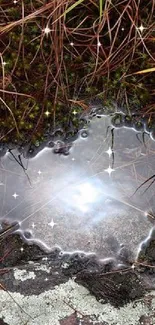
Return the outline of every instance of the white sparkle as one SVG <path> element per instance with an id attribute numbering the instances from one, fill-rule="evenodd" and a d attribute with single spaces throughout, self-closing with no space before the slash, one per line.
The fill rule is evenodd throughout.
<path id="1" fill-rule="evenodd" d="M 19 195 L 15 192 L 12 196 L 16 199 Z"/>
<path id="2" fill-rule="evenodd" d="M 45 281 L 48 281 L 48 278 L 45 278 Z"/>
<path id="3" fill-rule="evenodd" d="M 39 169 L 38 174 L 40 175 L 42 173 Z"/>
<path id="4" fill-rule="evenodd" d="M 7 63 L 8 62 L 3 61 L 2 65 L 5 66 Z"/>
<path id="5" fill-rule="evenodd" d="M 104 170 L 104 171 L 108 173 L 110 177 L 111 173 L 115 170 L 113 169 L 109 166 L 108 168 Z"/>
<path id="6" fill-rule="evenodd" d="M 123 32 L 125 30 L 123 26 L 121 29 Z"/>
<path id="7" fill-rule="evenodd" d="M 34 229 L 36 225 L 35 225 L 33 221 L 32 226 L 33 230 Z"/>
<path id="8" fill-rule="evenodd" d="M 51 30 L 47 25 L 44 30 L 43 30 L 46 35 L 48 35 L 50 32 Z"/>
<path id="9" fill-rule="evenodd" d="M 72 112 L 75 116 L 77 113 L 77 111 L 75 110 Z"/>
<path id="10" fill-rule="evenodd" d="M 50 114 L 51 113 L 47 110 L 45 113 L 46 116 L 48 117 Z"/>
<path id="11" fill-rule="evenodd" d="M 132 264 L 131 268 L 134 270 L 135 268 L 135 264 Z"/>
<path id="12" fill-rule="evenodd" d="M 15 4 L 19 1 L 16 0 L 14 0 L 13 3 Z"/>
<path id="13" fill-rule="evenodd" d="M 56 224 L 54 221 L 53 221 L 53 218 L 50 223 L 47 224 L 52 227 L 53 229 Z"/>
<path id="14" fill-rule="evenodd" d="M 49 258 L 46 257 L 42 258 L 42 261 L 47 261 L 48 259 Z"/>
<path id="15" fill-rule="evenodd" d="M 113 152 L 110 146 L 109 148 L 106 152 L 109 156 L 110 157 L 111 156 Z"/>
<path id="16" fill-rule="evenodd" d="M 72 46 L 74 46 L 74 43 L 72 42 L 69 44 Z"/>
<path id="17" fill-rule="evenodd" d="M 138 30 L 140 30 L 141 34 L 144 30 L 145 29 L 143 25 L 141 23 L 140 27 L 137 27 Z"/>
<path id="18" fill-rule="evenodd" d="M 75 161 L 75 158 L 73 156 L 72 161 Z"/>
<path id="19" fill-rule="evenodd" d="M 97 44 L 98 47 L 102 46 L 101 45 L 100 40 Z"/>
<path id="20" fill-rule="evenodd" d="M 22 248 L 21 246 L 20 251 L 23 252 L 24 250 L 23 246 Z"/>

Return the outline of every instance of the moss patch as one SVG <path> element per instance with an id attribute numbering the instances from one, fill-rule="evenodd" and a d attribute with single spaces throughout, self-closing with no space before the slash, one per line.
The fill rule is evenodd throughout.
<path id="1" fill-rule="evenodd" d="M 118 106 L 130 111 L 139 109 L 145 114 L 152 114 L 154 107 L 154 91 L 155 81 L 153 73 L 141 74 L 134 74 L 138 71 L 154 67 L 154 42 L 155 32 L 153 2 L 148 0 L 147 5 L 140 2 L 139 6 L 132 0 L 130 6 L 134 10 L 130 12 L 127 3 L 123 5 L 121 0 L 117 0 L 114 7 L 110 1 L 106 9 L 106 2 L 103 1 L 103 9 L 99 17 L 99 3 L 87 0 L 76 6 L 64 16 L 64 12 L 76 1 L 61 2 L 57 5 L 56 1 L 20 1 L 9 3 L 5 0 L 1 0 L 0 13 L 1 21 L 0 36 L 1 54 L 0 77 L 1 100 L 0 105 L 0 122 L 1 128 L 0 141 L 7 142 L 13 141 L 14 143 L 43 141 L 45 132 L 51 128 L 61 124 L 66 130 L 72 123 L 75 128 L 79 128 L 79 116 L 89 109 L 89 101 L 96 96 L 102 101 L 102 105 L 108 106 L 109 102 L 116 101 Z M 143 31 L 140 26 L 144 27 Z"/>

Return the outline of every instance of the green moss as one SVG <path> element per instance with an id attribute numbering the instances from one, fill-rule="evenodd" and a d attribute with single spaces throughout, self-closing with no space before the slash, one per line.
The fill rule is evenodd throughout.
<path id="1" fill-rule="evenodd" d="M 94 21 L 98 20 L 98 10 L 91 1 L 86 0 L 85 5 L 81 4 L 78 8 L 73 9 L 66 17 L 66 28 L 64 32 L 62 23 L 61 30 L 53 30 L 47 35 L 43 35 L 42 31 L 45 27 L 47 22 L 46 18 L 52 13 L 51 9 L 36 15 L 32 15 L 32 19 L 25 22 L 22 30 L 21 25 L 15 26 L 3 35 L 1 46 L 2 46 L 3 59 L 6 63 L 5 68 L 5 74 L 7 78 L 11 77 L 11 82 L 5 85 L 5 89 L 11 92 L 22 93 L 33 97 L 33 99 L 11 94 L 5 96 L 6 102 L 14 115 L 22 136 L 35 130 L 35 137 L 42 137 L 46 128 L 55 123 L 66 128 L 69 120 L 78 128 L 80 115 L 83 111 L 82 107 L 75 105 L 69 99 L 83 100 L 87 102 L 96 95 L 103 100 L 103 104 L 111 112 L 113 101 L 117 101 L 118 105 L 122 105 L 127 111 L 131 111 L 138 107 L 144 109 L 148 105 L 154 103 L 155 96 L 152 91 L 155 85 L 153 74 L 133 75 L 136 71 L 152 67 L 154 63 L 150 56 L 154 54 L 154 46 L 151 40 L 155 38 L 155 32 L 150 28 L 145 48 L 142 43 L 134 43 L 134 32 L 129 43 L 123 43 L 125 35 L 131 30 L 132 23 L 126 12 L 123 17 L 123 22 L 117 34 L 115 28 L 111 32 L 112 42 L 116 36 L 112 50 L 108 26 L 106 22 L 100 32 L 100 41 L 102 46 L 97 50 L 97 41 Z M 2 9 L 7 11 L 3 18 L 2 25 L 21 19 L 21 3 L 7 5 L 2 1 Z M 150 16 L 150 27 L 154 19 L 154 14 L 150 15 L 152 7 L 149 2 L 147 7 L 140 3 L 138 11 L 139 20 L 145 27 L 148 22 Z M 14 121 L 5 107 L 0 106 L 1 123 L 4 133 L 9 131 L 10 127 L 14 127 Z M 114 6 L 109 6 L 109 26 L 116 26 L 122 12 L 122 7 L 118 0 L 116 11 Z M 33 7 L 29 0 L 24 0 L 24 16 L 34 14 L 35 9 L 42 7 L 42 2 L 33 0 Z M 17 138 L 16 130 L 14 129 L 6 138 Z M 47 110 L 51 113 L 48 117 L 43 113 Z M 131 49 L 134 49 L 131 63 Z M 75 46 L 69 45 L 72 40 Z M 120 29 L 123 25 L 125 33 Z M 3 70 L 0 66 L 0 74 Z M 72 113 L 77 110 L 77 114 Z"/>

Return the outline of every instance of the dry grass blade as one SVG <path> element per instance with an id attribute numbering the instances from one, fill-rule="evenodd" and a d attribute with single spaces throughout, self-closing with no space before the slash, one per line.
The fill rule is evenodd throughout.
<path id="1" fill-rule="evenodd" d="M 100 19 L 101 21 L 103 7 L 103 0 L 99 0 L 99 11 Z"/>
<path id="2" fill-rule="evenodd" d="M 84 1 L 85 0 L 79 0 L 77 1 L 72 5 L 64 11 L 64 13 L 58 18 L 62 18 L 64 15 L 66 19 L 66 14 L 73 10 L 73 9 Z"/>
<path id="3" fill-rule="evenodd" d="M 21 93 L 10 91 L 5 90 L 1 89 L 0 88 L 0 92 L 9 94 L 21 96 L 29 98 L 32 98 L 33 100 L 34 97 L 28 94 Z"/>
<path id="4" fill-rule="evenodd" d="M 10 23 L 4 26 L 0 27 L 0 34 L 2 34 L 9 31 L 16 26 L 20 25 L 21 24 L 25 23 L 33 19 L 39 15 L 44 13 L 50 9 L 52 9 L 53 5 L 53 1 L 51 4 L 51 2 L 43 6 L 37 10 L 28 15 L 24 17 L 24 20 L 23 18 Z"/>
<path id="5" fill-rule="evenodd" d="M 131 73 L 133 74 L 129 74 L 122 76 L 125 78 L 135 75 L 143 74 L 155 72 L 155 68 L 149 68 L 147 69 L 141 70 Z"/>
<path id="6" fill-rule="evenodd" d="M 16 120 L 12 111 L 10 108 L 2 98 L 0 96 L 0 99 L 1 101 L 8 110 L 10 113 L 13 119 L 17 132 L 17 133 L 20 138 L 20 133 L 18 128 Z"/>
<path id="7" fill-rule="evenodd" d="M 57 18 L 53 21 L 52 26 L 54 24 L 63 17 L 66 19 L 66 15 L 71 11 L 77 7 L 77 6 L 83 2 L 85 1 L 83 0 L 78 0 L 78 1 L 69 7 L 70 8 L 65 9 L 63 13 Z"/>
<path id="8" fill-rule="evenodd" d="M 17 223 L 15 223 L 11 225 L 7 224 L 6 223 L 6 227 L 0 232 L 0 238 L 4 238 L 4 236 L 9 234 L 15 231 L 19 228 L 19 224 Z"/>
<path id="9" fill-rule="evenodd" d="M 150 68 L 138 71 L 132 74 L 132 75 L 137 74 L 141 74 L 146 73 L 155 72 L 155 66 L 154 68 Z"/>
<path id="10" fill-rule="evenodd" d="M 87 106 L 84 102 L 81 101 L 68 99 L 70 100 L 68 101 L 76 104 L 83 108 L 84 110 L 88 110 L 89 106 L 88 108 L 88 104 Z"/>
<path id="11" fill-rule="evenodd" d="M 150 72 L 154 72 L 154 1 L 150 0 L 145 9 L 143 4 L 134 0 L 123 1 L 119 0 L 114 2 L 107 0 L 59 0 L 55 1 L 49 0 L 47 4 L 43 1 L 32 1 L 34 6 L 27 4 L 22 0 L 15 7 L 6 9 L 6 17 L 0 27 L 0 34 L 2 34 L 2 54 L 5 60 L 1 57 L 3 79 L 0 86 L 1 96 L 14 115 L 23 140 L 26 132 L 29 133 L 32 141 L 42 141 L 44 130 L 49 123 L 53 129 L 60 118 L 64 124 L 68 119 L 64 113 L 69 115 L 71 107 L 80 106 L 86 110 L 87 98 L 99 96 L 105 103 L 112 100 L 116 101 L 128 111 L 143 101 L 142 106 L 153 102 L 153 91 L 149 92 L 147 88 L 154 81 L 148 80 Z M 2 137 L 9 132 L 9 124 L 4 120 Z M 32 101 L 28 104 L 22 96 L 28 97 L 32 96 Z M 18 139 L 16 129 L 12 134 L 17 144 Z M 46 109 L 49 114 L 48 119 L 44 116 Z M 4 141 L 8 141 L 10 135 L 4 137 Z M 126 81 L 127 75 L 132 77 Z M 11 124 L 14 129 L 15 122 Z M 23 116 L 23 111 L 28 113 Z M 132 78 L 133 74 L 138 76 Z M 10 75 L 12 80 L 8 81 Z M 6 118 L 10 119 L 8 113 Z M 141 24 L 144 30 L 140 29 Z M 142 84 L 141 88 L 137 84 Z M 149 102 L 145 102 L 149 97 Z M 145 81 L 143 75 L 145 73 Z"/>

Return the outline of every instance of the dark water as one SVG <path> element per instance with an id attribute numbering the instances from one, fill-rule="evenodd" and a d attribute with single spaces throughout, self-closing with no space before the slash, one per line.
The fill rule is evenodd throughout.
<path id="1" fill-rule="evenodd" d="M 107 127 L 110 123 L 110 117 L 105 116 L 91 120 L 88 131 L 81 131 L 78 138 L 74 142 L 69 155 L 61 155 L 53 153 L 53 148 L 45 148 L 32 159 L 21 158 L 23 165 L 27 167 L 27 177 L 21 167 L 10 153 L 1 158 L 0 165 L 0 219 L 11 222 L 18 221 L 20 225 L 20 229 L 29 242 L 37 239 L 47 246 L 52 248 L 58 245 L 62 250 L 72 252 L 78 250 L 97 254 L 100 259 L 111 256 L 115 256 L 122 247 L 129 248 L 133 257 L 137 255 L 140 245 L 149 234 L 153 226 L 153 219 L 147 217 L 147 213 L 155 213 L 154 199 L 155 183 L 143 194 L 148 184 L 142 187 L 133 195 L 137 187 L 149 177 L 155 173 L 155 142 L 150 137 L 146 137 L 146 146 L 136 138 L 136 132 L 132 129 L 126 128 L 114 129 L 114 150 L 115 156 L 114 165 L 112 171 L 112 156 L 110 152 L 111 142 L 111 134 L 107 132 Z M 14 157 L 18 157 L 18 152 L 13 150 Z"/>

